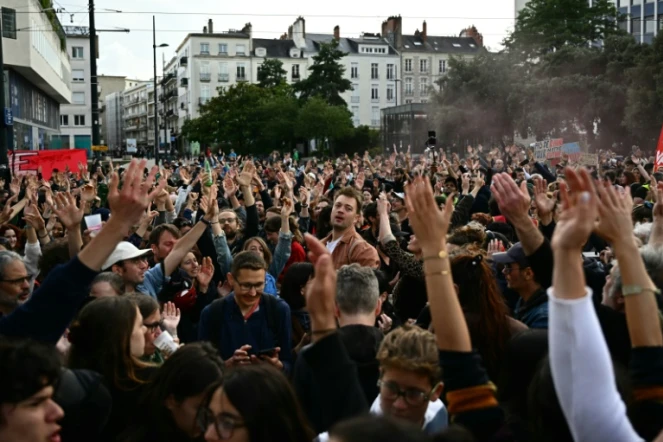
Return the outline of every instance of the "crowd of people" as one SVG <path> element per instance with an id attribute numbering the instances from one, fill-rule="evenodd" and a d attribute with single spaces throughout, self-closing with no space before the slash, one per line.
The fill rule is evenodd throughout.
<path id="1" fill-rule="evenodd" d="M 626 158 L 600 150 L 598 165 L 585 168 L 563 154 L 556 165 L 538 162 L 532 148 L 516 146 L 468 147 L 461 155 L 430 147 L 420 156 L 396 149 L 383 155 L 304 159 L 276 152 L 266 158 L 206 153 L 193 160 L 168 160 L 148 171 L 145 159 L 118 166 L 111 163 L 80 164 L 77 171 L 55 169 L 48 180 L 40 174 L 17 176 L 0 189 L 0 441 L 238 442 L 387 441 L 663 441 L 663 298 L 663 173 L 655 170 L 655 159 L 636 149 Z"/>

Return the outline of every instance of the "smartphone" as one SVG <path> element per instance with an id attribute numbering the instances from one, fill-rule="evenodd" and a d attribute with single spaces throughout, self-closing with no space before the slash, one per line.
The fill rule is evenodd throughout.
<path id="1" fill-rule="evenodd" d="M 265 349 L 255 352 L 256 357 L 266 356 L 271 357 L 275 357 L 277 353 L 276 348 L 268 348 L 270 349 Z"/>

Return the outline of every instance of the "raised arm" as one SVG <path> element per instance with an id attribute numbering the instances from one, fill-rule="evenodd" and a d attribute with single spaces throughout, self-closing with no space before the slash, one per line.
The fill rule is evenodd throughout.
<path id="1" fill-rule="evenodd" d="M 565 173 L 568 185 L 563 183 L 561 187 L 562 211 L 553 236 L 554 261 L 553 286 L 549 291 L 550 301 L 549 331 L 550 365 L 556 393 L 574 440 L 586 442 L 613 440 L 618 441 L 636 441 L 641 440 L 634 431 L 626 414 L 626 408 L 617 391 L 611 359 L 592 301 L 592 291 L 585 286 L 582 258 L 582 248 L 594 227 L 598 212 L 598 198 L 589 173 L 583 168 L 577 174 L 572 168 L 566 168 Z"/>
<path id="2" fill-rule="evenodd" d="M 81 249 L 83 244 L 81 233 L 81 224 L 84 213 L 83 203 L 80 207 L 76 204 L 76 199 L 68 192 L 55 194 L 55 200 L 52 209 L 54 213 L 62 223 L 67 230 L 68 243 L 70 256 L 73 257 L 77 255 Z"/>

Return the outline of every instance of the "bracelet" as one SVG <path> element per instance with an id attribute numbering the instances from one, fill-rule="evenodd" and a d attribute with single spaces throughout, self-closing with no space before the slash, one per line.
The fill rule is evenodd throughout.
<path id="1" fill-rule="evenodd" d="M 443 275 L 444 276 L 449 275 L 450 272 L 447 270 L 443 270 L 441 271 L 425 273 L 424 276 L 426 277 L 430 277 L 434 276 Z"/>
<path id="2" fill-rule="evenodd" d="M 622 296 L 626 297 L 641 294 L 644 292 L 648 292 L 657 295 L 661 295 L 661 290 L 656 288 L 645 288 L 635 285 L 624 285 L 622 289 Z"/>
<path id="3" fill-rule="evenodd" d="M 209 226 L 210 226 L 214 223 L 211 223 L 213 222 L 206 220 L 204 217 L 200 219 L 200 223 L 201 222 L 206 225 Z"/>
<path id="4" fill-rule="evenodd" d="M 446 250 L 442 249 L 439 253 L 435 255 L 425 256 L 423 257 L 423 261 L 434 260 L 443 260 L 448 258 L 448 254 Z"/>
<path id="5" fill-rule="evenodd" d="M 47 231 L 45 235 L 38 235 L 39 240 L 40 239 L 45 238 L 49 236 L 49 234 Z"/>

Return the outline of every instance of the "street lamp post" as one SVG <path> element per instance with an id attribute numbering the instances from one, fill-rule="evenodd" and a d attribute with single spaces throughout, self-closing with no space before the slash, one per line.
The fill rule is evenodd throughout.
<path id="1" fill-rule="evenodd" d="M 156 43 L 155 16 L 153 14 L 153 64 L 154 82 L 153 86 L 154 96 L 154 131 L 155 135 L 154 146 L 154 152 L 155 164 L 158 165 L 159 163 L 159 140 L 158 117 L 157 105 L 158 101 L 157 80 L 157 66 L 156 51 L 157 47 L 161 48 L 169 46 L 165 42 L 157 46 Z"/>

